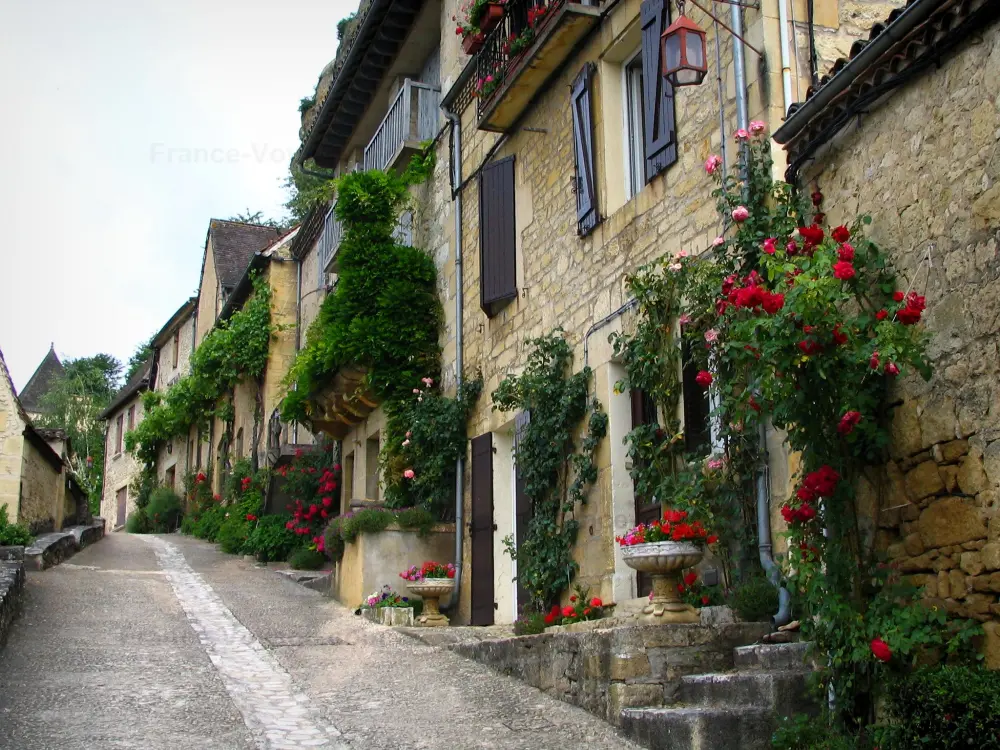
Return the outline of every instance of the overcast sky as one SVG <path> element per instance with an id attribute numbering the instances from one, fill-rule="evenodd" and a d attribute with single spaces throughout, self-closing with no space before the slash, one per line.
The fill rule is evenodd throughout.
<path id="1" fill-rule="evenodd" d="M 10 0 L 0 0 L 0 221 L 5 226 L 0 274 L 0 345 L 16 385 L 20 390 L 54 341 L 59 356 L 75 358 L 106 351 L 125 361 L 139 342 L 155 332 L 197 287 L 208 221 L 250 210 L 281 217 L 288 161 L 298 144 L 299 99 L 312 94 L 320 71 L 336 52 L 336 22 L 357 7 L 357 0 Z"/>

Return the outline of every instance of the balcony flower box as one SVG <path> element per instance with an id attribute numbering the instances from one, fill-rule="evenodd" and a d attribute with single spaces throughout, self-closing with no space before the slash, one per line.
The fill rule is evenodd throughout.
<path id="1" fill-rule="evenodd" d="M 481 32 L 484 36 L 488 34 L 499 24 L 503 17 L 504 13 L 504 5 L 501 3 L 494 3 L 492 2 L 487 4 L 479 19 L 479 27 Z"/>
<path id="2" fill-rule="evenodd" d="M 473 55 L 477 53 L 482 47 L 485 41 L 485 34 L 481 32 L 472 34 L 463 37 L 462 46 L 463 50 L 466 54 Z"/>

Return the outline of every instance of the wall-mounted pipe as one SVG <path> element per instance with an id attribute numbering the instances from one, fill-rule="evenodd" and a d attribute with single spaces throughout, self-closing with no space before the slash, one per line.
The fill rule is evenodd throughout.
<path id="1" fill-rule="evenodd" d="M 778 6 L 779 28 L 780 59 L 782 71 L 783 113 L 787 113 L 788 109 L 793 102 L 790 54 L 789 23 L 787 0 L 777 0 Z"/>

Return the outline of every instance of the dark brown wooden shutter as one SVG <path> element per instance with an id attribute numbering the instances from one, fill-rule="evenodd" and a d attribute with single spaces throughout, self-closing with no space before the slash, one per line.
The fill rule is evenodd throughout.
<path id="1" fill-rule="evenodd" d="M 490 625 L 494 623 L 493 508 L 493 494 L 492 433 L 487 433 L 472 439 L 471 486 L 472 503 L 470 529 L 471 563 L 471 625 Z"/>
<path id="2" fill-rule="evenodd" d="M 597 199 L 594 169 L 593 124 L 591 109 L 591 83 L 594 65 L 588 62 L 575 79 L 571 87 L 571 94 L 576 175 L 576 190 L 578 233 L 581 237 L 591 232 L 600 220 L 597 208 Z"/>
<path id="3" fill-rule="evenodd" d="M 124 423 L 124 415 L 120 414 L 116 420 L 116 429 L 117 433 L 116 448 L 116 453 L 121 453 L 123 445 Z"/>
<path id="4" fill-rule="evenodd" d="M 684 413 L 685 447 L 688 452 L 707 456 L 711 448 L 710 417 L 710 403 L 708 390 L 703 388 L 695 381 L 698 371 L 697 364 L 692 360 L 689 342 L 685 342 L 683 349 L 682 388 Z"/>
<path id="5" fill-rule="evenodd" d="M 521 437 L 524 430 L 530 422 L 530 412 L 521 412 L 515 416 L 515 530 L 515 543 L 518 550 L 526 536 L 533 513 L 532 503 L 525 490 L 524 479 L 518 467 L 516 459 Z M 522 612 L 524 607 L 530 602 L 530 594 L 518 576 L 516 583 L 517 607 L 518 613 Z"/>
<path id="6" fill-rule="evenodd" d="M 481 307 L 491 318 L 508 302 L 516 297 L 516 263 L 514 185 L 514 155 L 485 166 L 479 176 L 480 238 L 480 275 Z"/>
<path id="7" fill-rule="evenodd" d="M 645 177 L 647 182 L 677 161 L 677 150 L 673 86 L 662 76 L 660 36 L 670 22 L 669 3 L 665 0 L 646 0 L 642 3 L 640 12 L 642 40 L 643 87 L 643 103 L 645 131 Z"/>

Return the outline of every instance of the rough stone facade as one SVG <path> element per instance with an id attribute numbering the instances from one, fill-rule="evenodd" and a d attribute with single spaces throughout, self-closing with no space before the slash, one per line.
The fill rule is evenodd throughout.
<path id="1" fill-rule="evenodd" d="M 101 516 L 106 519 L 112 529 L 122 525 L 127 518 L 135 509 L 135 495 L 131 488 L 131 484 L 141 471 L 141 466 L 132 453 L 125 450 L 123 440 L 122 449 L 118 451 L 117 420 L 119 415 L 123 415 L 124 430 L 128 429 L 127 421 L 129 410 L 134 410 L 134 424 L 138 425 L 143 415 L 141 391 L 121 405 L 119 409 L 108 415 L 105 439 L 105 470 L 101 506 Z M 118 494 L 121 489 L 125 489 L 127 497 L 124 519 L 119 517 Z"/>
<path id="2" fill-rule="evenodd" d="M 890 463 L 879 517 L 880 539 L 900 568 L 926 589 L 924 594 L 956 614 L 987 621 L 989 662 L 1000 668 L 1000 401 L 998 339 L 1000 327 L 1000 160 L 995 159 L 1000 131 L 1000 101 L 995 84 L 1000 78 L 1000 32 L 995 25 L 934 69 L 907 84 L 839 135 L 817 158 L 803 180 L 819 186 L 826 197 L 824 205 L 832 224 L 865 211 L 873 216 L 869 235 L 889 251 L 902 285 L 926 296 L 925 326 L 930 336 L 928 352 L 934 374 L 928 382 L 911 373 L 897 384 Z M 872 490 L 866 506 L 878 507 Z"/>
<path id="3" fill-rule="evenodd" d="M 28 416 L 21 409 L 5 363 L 0 352 L 0 504 L 7 507 L 9 520 L 14 521 L 19 517 L 24 438 L 23 433 Z"/>
<path id="4" fill-rule="evenodd" d="M 195 308 L 169 329 L 162 331 L 156 343 L 156 381 L 153 385 L 153 390 L 163 394 L 179 379 L 190 372 L 190 361 L 194 348 L 197 318 Z M 161 484 L 172 486 L 179 494 L 183 487 L 183 479 L 188 471 L 189 436 L 183 436 L 170 441 L 159 449 L 156 465 L 157 477 Z M 175 334 L 177 338 L 177 353 L 176 362 L 174 357 L 173 342 Z"/>

